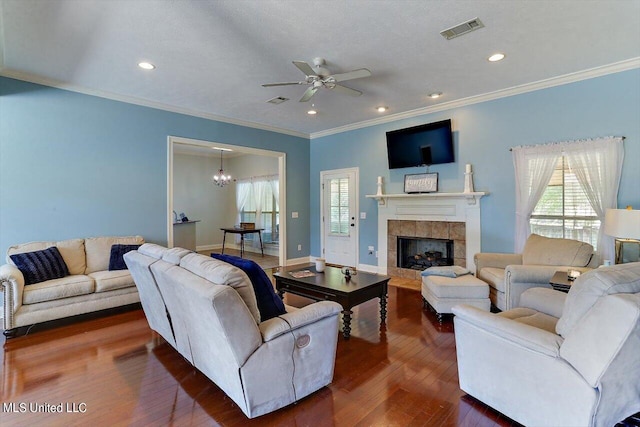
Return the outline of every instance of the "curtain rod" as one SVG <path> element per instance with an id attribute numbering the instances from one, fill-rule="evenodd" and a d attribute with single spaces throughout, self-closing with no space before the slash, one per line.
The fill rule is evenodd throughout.
<path id="1" fill-rule="evenodd" d="M 548 144 L 555 144 L 565 142 L 578 142 L 589 141 L 597 138 L 591 138 L 589 139 L 572 140 L 568 141 L 555 142 L 536 144 L 530 145 L 524 147 L 529 147 L 534 146 Z M 620 138 L 623 140 L 627 139 L 626 138 L 625 136 L 617 137 L 614 136 L 609 138 Z M 513 147 L 512 147 L 508 149 L 510 150 L 508 151 L 513 151 Z M 608 137 L 604 137 L 602 138 L 606 138 Z"/>

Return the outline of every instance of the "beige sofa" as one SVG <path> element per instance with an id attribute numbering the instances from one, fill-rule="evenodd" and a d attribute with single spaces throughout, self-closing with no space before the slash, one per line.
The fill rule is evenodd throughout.
<path id="1" fill-rule="evenodd" d="M 475 255 L 476 276 L 489 285 L 491 303 L 500 310 L 508 310 L 518 306 L 521 293 L 533 287 L 542 287 L 551 288 L 549 281 L 557 271 L 578 270 L 582 272 L 590 270 L 589 264 L 592 260 L 593 248 L 590 244 L 571 239 L 551 238 L 531 234 L 527 240 L 522 254 L 492 253 L 479 253 Z"/>
<path id="2" fill-rule="evenodd" d="M 112 244 L 144 244 L 144 239 L 138 235 L 127 237 L 96 237 L 84 239 L 74 239 L 56 242 L 32 242 L 9 247 L 7 251 L 7 264 L 0 266 L 0 283 L 4 298 L 3 315 L 4 336 L 11 337 L 16 335 L 18 328 L 48 321 L 139 302 L 139 295 L 128 269 L 108 271 Z M 16 254 L 43 250 L 56 246 L 68 269 L 69 275 L 61 278 L 49 280 L 25 286 L 24 276 L 9 257 Z"/>
<path id="3" fill-rule="evenodd" d="M 567 294 L 549 289 L 534 288 L 522 293 L 521 306 L 495 315 L 467 305 L 453 307 L 460 389 L 522 424 L 530 426 L 588 426 L 609 427 L 640 411 L 640 361 L 638 357 L 640 346 L 640 262 L 595 269 L 580 276 Z"/>
<path id="4" fill-rule="evenodd" d="M 284 306 L 287 312 L 263 321 L 252 282 L 244 271 L 225 262 L 179 248 L 168 249 L 157 245 L 145 244 L 137 250 L 127 253 L 124 258 L 139 289 L 142 305 L 150 326 L 161 335 L 188 361 L 221 388 L 250 419 L 276 410 L 297 401 L 332 382 L 338 335 L 338 315 L 342 309 L 338 303 L 326 301 L 317 302 L 300 309 Z"/>

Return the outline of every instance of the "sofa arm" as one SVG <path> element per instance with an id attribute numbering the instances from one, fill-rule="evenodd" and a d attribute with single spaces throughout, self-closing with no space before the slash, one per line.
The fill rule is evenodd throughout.
<path id="1" fill-rule="evenodd" d="M 478 253 L 474 255 L 474 262 L 476 266 L 476 274 L 483 268 L 489 267 L 496 268 L 505 268 L 509 265 L 516 264 L 522 264 L 522 254 L 492 253 Z"/>
<path id="2" fill-rule="evenodd" d="M 302 308 L 268 320 L 259 324 L 260 331 L 264 342 L 270 341 L 285 333 L 315 322 L 324 318 L 336 315 L 343 310 L 340 305 L 334 302 L 325 301 L 321 301 Z"/>
<path id="3" fill-rule="evenodd" d="M 591 270 L 589 267 L 575 267 L 563 265 L 558 266 L 548 265 L 510 265 L 505 270 L 505 286 L 506 310 L 520 306 L 520 298 L 522 293 L 528 289 L 536 287 L 540 287 L 551 288 L 550 281 L 556 271 L 560 271 L 577 270 L 583 272 Z"/>
<path id="4" fill-rule="evenodd" d="M 17 268 L 9 264 L 0 266 L 0 284 L 4 297 L 4 319 L 5 325 L 7 325 L 7 321 L 14 316 L 8 316 L 9 313 L 15 313 L 22 304 L 24 285 L 24 277 L 21 271 Z"/>
<path id="5" fill-rule="evenodd" d="M 552 357 L 559 357 L 560 346 L 563 340 L 560 336 L 536 327 L 498 316 L 468 305 L 456 305 L 452 309 L 457 322 L 464 321 L 491 334 L 512 342 L 527 349 Z"/>

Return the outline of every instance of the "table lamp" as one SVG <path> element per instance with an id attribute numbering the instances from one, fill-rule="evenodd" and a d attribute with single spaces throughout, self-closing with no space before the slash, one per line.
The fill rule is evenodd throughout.
<path id="1" fill-rule="evenodd" d="M 615 238 L 615 264 L 639 261 L 640 255 L 640 210 L 633 210 L 629 205 L 626 209 L 606 209 L 605 216 L 604 233 Z"/>

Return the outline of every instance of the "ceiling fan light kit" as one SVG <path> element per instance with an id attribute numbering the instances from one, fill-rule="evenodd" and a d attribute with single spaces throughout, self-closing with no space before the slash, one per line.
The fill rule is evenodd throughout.
<path id="1" fill-rule="evenodd" d="M 350 80 L 367 77 L 371 76 L 371 72 L 365 68 L 357 69 L 344 73 L 332 74 L 323 66 L 327 63 L 323 58 L 317 57 L 312 60 L 314 67 L 303 61 L 292 61 L 295 66 L 305 75 L 305 80 L 296 82 L 271 83 L 261 85 L 264 87 L 268 87 L 294 85 L 308 85 L 310 86 L 304 93 L 299 102 L 306 102 L 310 100 L 319 89 L 323 88 L 335 91 L 344 94 L 352 96 L 360 96 L 363 92 L 350 88 L 339 83 Z"/>

